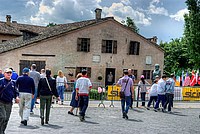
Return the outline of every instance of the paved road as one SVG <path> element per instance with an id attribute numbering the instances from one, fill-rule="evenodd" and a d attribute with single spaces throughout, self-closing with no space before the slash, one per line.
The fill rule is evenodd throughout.
<path id="1" fill-rule="evenodd" d="M 99 102 L 91 101 L 87 113 L 85 122 L 80 122 L 77 116 L 68 115 L 67 112 L 70 108 L 69 106 L 69 102 L 65 102 L 65 105 L 60 105 L 54 104 L 51 111 L 50 124 L 42 126 L 40 124 L 39 112 L 39 108 L 34 109 L 35 114 L 31 116 L 27 126 L 20 125 L 20 118 L 18 114 L 18 105 L 14 104 L 13 109 L 6 133 L 9 134 L 70 134 L 123 134 L 160 134 L 199 134 L 200 132 L 200 118 L 199 120 L 200 108 L 199 103 L 174 103 L 173 114 L 164 113 L 160 112 L 155 112 L 151 109 L 149 111 L 143 108 L 135 108 L 129 111 L 129 121 L 122 118 L 120 106 L 120 102 L 114 102 L 114 107 L 109 107 L 110 102 L 105 102 L 106 108 L 101 107 L 97 107 Z"/>

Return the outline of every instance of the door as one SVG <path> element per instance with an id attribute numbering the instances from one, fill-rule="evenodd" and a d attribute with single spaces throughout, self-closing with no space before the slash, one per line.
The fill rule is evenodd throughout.
<path id="1" fill-rule="evenodd" d="M 46 63 L 45 65 L 45 61 L 36 61 L 24 60 L 20 60 L 20 65 L 19 63 L 20 67 L 20 70 L 19 71 L 21 76 L 22 74 L 23 67 L 24 68 L 26 67 L 30 69 L 32 64 L 36 64 L 36 68 L 37 66 L 36 71 L 40 72 L 41 69 L 45 69 Z"/>
<path id="2" fill-rule="evenodd" d="M 106 72 L 105 77 L 106 75 L 105 79 L 105 83 L 106 87 L 108 85 L 113 85 L 114 82 L 115 84 L 115 68 L 106 68 Z"/>

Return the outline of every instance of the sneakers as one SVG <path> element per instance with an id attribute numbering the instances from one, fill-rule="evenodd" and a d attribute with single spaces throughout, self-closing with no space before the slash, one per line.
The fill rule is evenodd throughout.
<path id="1" fill-rule="evenodd" d="M 167 112 L 166 109 L 162 108 L 162 112 L 165 113 Z"/>
<path id="2" fill-rule="evenodd" d="M 85 121 L 85 120 L 84 116 L 80 115 L 79 114 L 79 118 L 81 122 Z"/>
<path id="3" fill-rule="evenodd" d="M 68 114 L 73 115 L 74 115 L 73 112 L 68 111 Z"/>
<path id="4" fill-rule="evenodd" d="M 35 113 L 32 111 L 29 113 L 32 115 Z"/>
<path id="5" fill-rule="evenodd" d="M 61 101 L 61 105 L 63 105 L 63 101 Z"/>
<path id="6" fill-rule="evenodd" d="M 22 122 L 21 120 L 21 124 L 24 124 L 24 126 L 27 126 L 27 120 L 23 120 Z"/>
<path id="7" fill-rule="evenodd" d="M 145 109 L 150 110 L 150 108 L 148 107 Z"/>
<path id="8" fill-rule="evenodd" d="M 128 119 L 127 113 L 124 112 L 123 114 L 123 118 Z"/>
<path id="9" fill-rule="evenodd" d="M 41 117 L 41 125 L 44 125 L 44 117 Z"/>
<path id="10" fill-rule="evenodd" d="M 39 102 L 35 102 L 35 104 L 39 104 Z"/>
<path id="11" fill-rule="evenodd" d="M 158 109 L 154 109 L 155 112 L 158 112 Z"/>

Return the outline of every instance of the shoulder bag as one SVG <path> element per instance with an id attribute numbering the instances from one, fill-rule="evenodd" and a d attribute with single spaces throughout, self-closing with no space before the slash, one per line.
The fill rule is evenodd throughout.
<path id="1" fill-rule="evenodd" d="M 119 93 L 121 99 L 125 99 L 125 92 L 127 85 L 127 84 L 129 80 L 129 77 L 126 83 L 125 88 L 125 89 L 120 91 L 120 95 Z"/>

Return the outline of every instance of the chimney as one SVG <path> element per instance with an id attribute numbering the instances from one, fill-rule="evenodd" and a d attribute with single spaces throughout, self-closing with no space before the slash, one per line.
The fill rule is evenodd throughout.
<path id="1" fill-rule="evenodd" d="M 11 24 L 11 15 L 6 15 L 6 24 L 9 25 Z"/>
<path id="2" fill-rule="evenodd" d="M 157 36 L 153 36 L 152 41 L 152 42 L 157 43 L 157 38 L 158 40 Z"/>
<path id="3" fill-rule="evenodd" d="M 98 8 L 95 9 L 96 16 L 96 20 L 100 20 L 101 19 L 101 15 L 102 9 Z"/>

